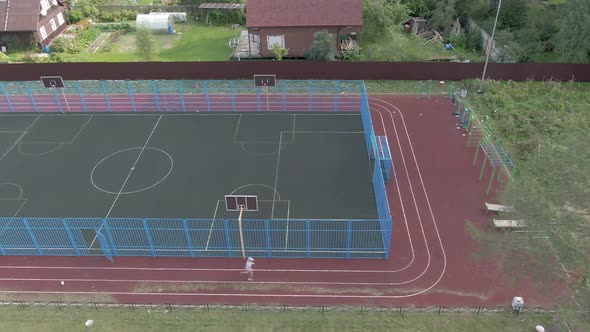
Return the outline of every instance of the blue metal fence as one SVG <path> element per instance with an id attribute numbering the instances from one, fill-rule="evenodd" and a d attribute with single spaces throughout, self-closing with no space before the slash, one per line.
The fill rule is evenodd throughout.
<path id="1" fill-rule="evenodd" d="M 388 258 L 392 229 L 392 223 L 382 170 L 382 162 L 373 128 L 366 89 L 363 81 L 278 81 L 278 85 L 264 90 L 254 87 L 251 81 L 68 81 L 62 90 L 48 90 L 38 82 L 0 82 L 0 95 L 7 103 L 0 103 L 0 112 L 130 112 L 151 111 L 155 112 L 176 111 L 300 111 L 361 112 L 368 156 L 374 163 L 373 182 L 378 214 L 377 220 L 301 220 L 297 219 L 243 220 L 244 247 L 248 255 L 262 257 L 337 258 Z M 117 256 L 241 257 L 240 235 L 237 219 L 216 219 L 76 218 L 0 218 L 0 254 L 5 255 L 24 255 L 105 256 L 110 259 Z"/>
<path id="2" fill-rule="evenodd" d="M 206 80 L 121 80 L 119 81 L 64 81 L 65 88 L 45 88 L 40 81 L 10 82 L 0 82 L 0 112 L 58 112 L 62 113 L 75 112 L 176 112 L 247 111 L 258 112 L 269 111 L 274 112 L 281 111 L 304 112 L 316 111 L 339 112 L 358 112 L 362 81 L 335 81 L 313 80 L 304 81 L 284 80 L 277 81 L 277 87 L 254 87 L 253 81 L 244 80 L 228 81 Z"/>
<path id="3" fill-rule="evenodd" d="M 75 256 L 144 256 L 163 257 L 168 256 L 207 257 L 241 257 L 241 251 L 238 222 L 236 219 L 199 219 L 85 218 L 0 218 L 0 252 L 4 255 Z M 245 251 L 250 256 L 274 258 L 279 257 L 308 258 L 386 258 L 388 247 L 384 247 L 382 223 L 378 220 L 316 220 L 284 219 L 263 220 L 249 219 L 242 220 Z"/>

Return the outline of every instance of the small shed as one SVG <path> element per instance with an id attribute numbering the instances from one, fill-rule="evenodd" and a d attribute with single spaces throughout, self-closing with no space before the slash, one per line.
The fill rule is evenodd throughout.
<path id="1" fill-rule="evenodd" d="M 426 29 L 427 20 L 422 17 L 412 17 L 401 23 L 405 28 L 409 30 L 410 30 L 411 34 L 417 35 L 418 34 L 422 32 Z"/>
<path id="2" fill-rule="evenodd" d="M 168 14 L 153 15 L 145 14 L 138 14 L 136 18 L 136 27 L 146 27 L 151 31 L 155 33 L 162 33 L 166 32 L 170 34 L 174 33 L 173 17 Z"/>

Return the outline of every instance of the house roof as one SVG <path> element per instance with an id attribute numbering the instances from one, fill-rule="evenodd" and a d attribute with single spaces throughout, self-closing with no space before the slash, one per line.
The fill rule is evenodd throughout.
<path id="1" fill-rule="evenodd" d="M 362 26 L 362 0 L 247 0 L 247 27 L 285 27 L 308 26 Z"/>
<path id="2" fill-rule="evenodd" d="M 40 6 L 40 0 L 8 0 L 6 1 L 0 1 L 0 31 L 36 31 L 39 18 Z"/>

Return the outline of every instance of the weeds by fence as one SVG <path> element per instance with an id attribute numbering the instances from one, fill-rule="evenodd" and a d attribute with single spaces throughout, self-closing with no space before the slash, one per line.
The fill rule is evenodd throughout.
<path id="1" fill-rule="evenodd" d="M 386 312 L 401 314 L 407 314 L 426 313 L 435 314 L 458 313 L 484 314 L 491 313 L 507 313 L 522 314 L 526 313 L 541 314 L 551 314 L 557 312 L 557 306 L 536 306 L 526 307 L 519 312 L 515 312 L 511 306 L 366 306 L 350 305 L 328 306 L 302 306 L 245 304 L 241 305 L 211 304 L 188 305 L 178 304 L 154 304 L 120 303 L 82 302 L 62 302 L 58 301 L 46 302 L 36 301 L 32 302 L 20 301 L 0 301 L 0 307 L 18 307 L 24 309 L 37 307 L 63 309 L 69 308 L 86 309 L 117 309 L 163 311 L 188 310 L 205 311 L 226 311 L 281 312 L 354 312 L 363 313 Z"/>

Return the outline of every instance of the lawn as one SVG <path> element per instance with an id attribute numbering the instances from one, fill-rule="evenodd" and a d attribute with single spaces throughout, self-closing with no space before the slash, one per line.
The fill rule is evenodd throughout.
<path id="1" fill-rule="evenodd" d="M 165 310 L 91 309 L 69 308 L 65 309 L 47 308 L 1 308 L 0 313 L 0 330 L 13 332 L 28 331 L 59 331 L 63 332 L 88 330 L 97 331 L 231 331 L 403 331 L 505 331 L 533 331 L 535 326 L 540 324 L 548 328 L 552 319 L 550 315 L 529 313 L 518 316 L 510 314 L 489 313 L 480 315 L 455 313 L 447 313 L 439 315 L 426 313 L 401 315 L 396 313 L 376 312 L 367 313 L 353 312 L 273 312 L 225 310 L 204 311 L 200 310 L 181 310 L 169 311 Z M 95 321 L 91 328 L 86 328 L 84 324 L 89 319 Z"/>
<path id="2" fill-rule="evenodd" d="M 159 34 L 154 35 L 158 48 L 158 53 L 154 61 L 225 61 L 229 59 L 232 51 L 228 46 L 229 39 L 239 36 L 239 30 L 223 27 L 206 26 L 190 21 L 186 23 L 177 23 L 175 26 L 177 33 L 173 35 Z M 97 53 L 91 54 L 85 53 L 81 54 L 63 55 L 64 61 L 89 62 L 129 62 L 140 61 L 135 54 L 135 33 L 131 32 L 120 36 L 103 46 Z"/>
<path id="3" fill-rule="evenodd" d="M 484 57 L 479 53 L 469 50 L 458 48 L 455 50 L 446 50 L 440 41 L 432 41 L 426 44 L 427 40 L 402 31 L 392 31 L 391 35 L 387 38 L 382 38 L 376 42 L 372 42 L 361 39 L 360 45 L 361 49 L 361 61 L 422 61 L 460 59 L 468 59 L 472 62 L 484 61 Z"/>

